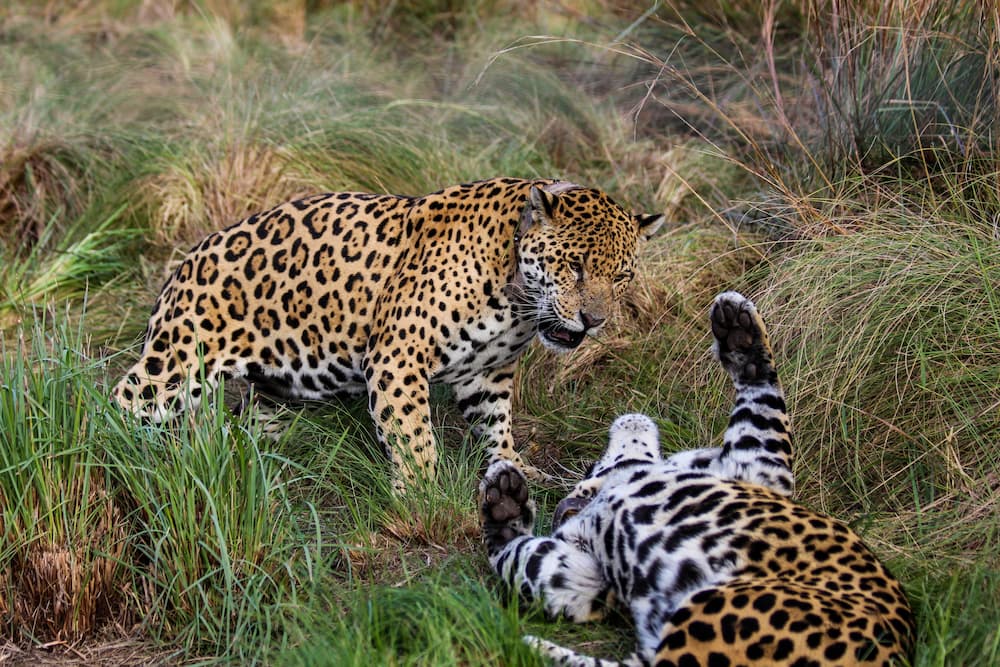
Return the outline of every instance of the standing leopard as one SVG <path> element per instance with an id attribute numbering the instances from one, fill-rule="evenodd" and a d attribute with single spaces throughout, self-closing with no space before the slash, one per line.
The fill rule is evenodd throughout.
<path id="1" fill-rule="evenodd" d="M 191 250 L 163 286 L 149 320 L 140 358 L 113 389 L 113 398 L 126 409 L 157 423 L 195 406 L 222 379 L 244 378 L 259 392 L 282 399 L 323 400 L 365 392 L 380 443 L 395 466 L 394 486 L 400 491 L 418 476 L 432 478 L 437 460 L 428 401 L 430 383 L 451 384 L 460 410 L 487 445 L 490 459 L 522 463 L 514 448 L 511 426 L 511 399 L 516 362 L 535 336 L 556 353 L 571 350 L 602 327 L 634 275 L 638 242 L 662 225 L 663 215 L 632 215 L 600 191 L 560 181 L 499 178 L 450 187 L 422 197 L 343 192 L 317 195 L 281 205 L 211 234 Z"/>
<path id="2" fill-rule="evenodd" d="M 483 534 L 490 562 L 503 581 L 527 599 L 543 599 L 546 612 L 580 622 L 601 618 L 611 604 L 626 605 L 635 623 L 637 649 L 624 663 L 591 658 L 542 639 L 527 637 L 527 641 L 560 665 L 607 667 L 618 664 L 672 666 L 781 665 L 811 666 L 911 663 L 916 623 L 902 587 L 848 526 L 790 501 L 793 486 L 790 426 L 764 325 L 751 301 L 732 291 L 717 296 L 710 313 L 715 355 L 733 380 L 738 395 L 721 447 L 680 452 L 663 460 L 655 424 L 641 413 L 620 416 L 611 427 L 608 448 L 581 483 L 556 508 L 551 537 L 533 537 L 534 505 L 528 498 L 527 481 L 514 465 L 500 460 L 490 466 L 480 488 Z"/>

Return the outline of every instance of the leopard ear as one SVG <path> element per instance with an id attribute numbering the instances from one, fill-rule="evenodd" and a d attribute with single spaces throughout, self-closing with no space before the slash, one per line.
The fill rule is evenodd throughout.
<path id="1" fill-rule="evenodd" d="M 665 214 L 637 214 L 632 216 L 637 224 L 640 236 L 643 240 L 647 240 L 656 234 L 662 226 L 665 221 Z"/>
<path id="2" fill-rule="evenodd" d="M 550 222 L 557 205 L 557 195 L 548 192 L 537 186 L 531 186 L 529 193 L 529 200 L 534 219 L 546 223 Z"/>

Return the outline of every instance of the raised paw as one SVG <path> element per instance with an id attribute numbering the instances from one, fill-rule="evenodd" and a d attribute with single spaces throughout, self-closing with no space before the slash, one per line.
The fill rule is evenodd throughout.
<path id="1" fill-rule="evenodd" d="M 730 291 L 717 296 L 710 310 L 710 321 L 714 339 L 713 349 L 720 362 L 736 383 L 747 384 L 770 383 L 777 381 L 769 342 L 765 326 L 753 303 L 739 293 Z"/>
<path id="2" fill-rule="evenodd" d="M 638 413 L 631 413 L 621 415 L 616 418 L 609 429 L 610 437 L 635 437 L 645 439 L 651 439 L 658 443 L 658 430 L 654 421 L 646 415 Z"/>
<path id="3" fill-rule="evenodd" d="M 497 461 L 489 466 L 479 489 L 483 538 L 490 553 L 500 549 L 510 541 L 519 536 L 531 534 L 534 516 L 534 507 L 528 496 L 528 484 L 526 478 L 516 465 L 508 461 Z"/>

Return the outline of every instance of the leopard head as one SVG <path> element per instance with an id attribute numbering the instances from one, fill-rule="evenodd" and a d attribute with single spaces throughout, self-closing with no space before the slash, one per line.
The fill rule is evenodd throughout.
<path id="1" fill-rule="evenodd" d="M 536 322 L 539 339 L 548 349 L 563 352 L 576 348 L 588 334 L 596 333 L 613 313 L 634 276 L 639 241 L 653 235 L 663 223 L 664 215 L 635 215 L 623 209 L 603 192 L 563 182 L 558 182 L 544 187 L 532 186 L 522 215 L 520 231 L 516 240 L 518 268 L 517 300 Z"/>

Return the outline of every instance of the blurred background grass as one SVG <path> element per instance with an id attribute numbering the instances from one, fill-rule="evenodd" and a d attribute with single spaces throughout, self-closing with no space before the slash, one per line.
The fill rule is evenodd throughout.
<path id="1" fill-rule="evenodd" d="M 204 234 L 296 194 L 345 189 L 417 194 L 492 175 L 553 176 L 601 187 L 638 210 L 666 210 L 671 228 L 642 249 L 641 272 L 612 328 L 573 355 L 557 358 L 533 348 L 521 366 L 514 422 L 531 460 L 570 482 L 601 449 L 607 426 L 618 413 L 643 409 L 659 421 L 667 450 L 707 445 L 724 429 L 730 392 L 708 353 L 706 307 L 717 291 L 740 288 L 757 301 L 772 331 L 797 431 L 799 499 L 851 522 L 903 579 L 919 610 L 921 666 L 1000 663 L 1000 188 L 997 135 L 998 5 L 992 0 L 727 0 L 655 2 L 482 0 L 201 2 L 109 0 L 37 3 L 14 0 L 0 9 L 0 527 L 0 657 L 15 662 L 271 662 L 293 664 L 537 664 L 516 638 L 529 630 L 612 657 L 631 650 L 628 626 L 549 624 L 535 609 L 520 609 L 497 592 L 479 547 L 474 495 L 483 459 L 442 391 L 435 394 L 435 423 L 445 446 L 441 484 L 402 503 L 392 498 L 363 405 L 349 403 L 299 413 L 285 439 L 272 444 L 250 420 L 223 420 L 214 404 L 183 425 L 139 428 L 124 421 L 105 402 L 107 386 L 134 355 L 151 303 L 175 260 Z M 546 508 L 561 492 L 536 489 Z"/>

